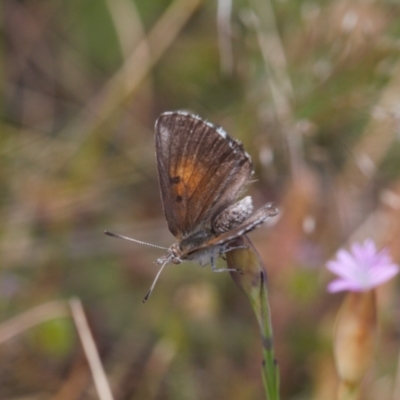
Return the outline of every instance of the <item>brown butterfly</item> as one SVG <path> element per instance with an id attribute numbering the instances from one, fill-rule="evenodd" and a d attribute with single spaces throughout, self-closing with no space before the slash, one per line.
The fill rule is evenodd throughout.
<path id="1" fill-rule="evenodd" d="M 277 214 L 278 210 L 270 202 L 253 213 L 252 198 L 248 196 L 236 202 L 237 198 L 253 173 L 251 158 L 245 151 L 240 143 L 232 138 L 222 129 L 194 115 L 181 111 L 163 113 L 157 120 L 155 126 L 155 142 L 159 181 L 164 212 L 169 229 L 179 241 L 167 249 L 167 254 L 156 261 L 161 266 L 144 301 L 148 299 L 163 268 L 170 263 L 178 264 L 185 260 L 196 260 L 203 266 L 210 264 L 213 272 L 232 271 L 232 269 L 216 269 L 215 262 L 217 257 L 235 248 L 231 244 L 232 240 L 239 237 L 256 228 L 268 218 Z M 144 243 L 124 236 L 104 232 L 108 235 Z"/>

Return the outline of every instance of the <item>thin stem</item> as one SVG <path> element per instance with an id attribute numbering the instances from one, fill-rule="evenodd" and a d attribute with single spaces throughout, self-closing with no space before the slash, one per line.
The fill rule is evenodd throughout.
<path id="1" fill-rule="evenodd" d="M 71 310 L 71 314 L 76 326 L 77 331 L 91 371 L 97 392 L 100 400 L 114 400 L 113 396 L 105 373 L 92 335 L 81 303 L 78 298 L 72 298 L 69 302 Z"/>
<path id="2" fill-rule="evenodd" d="M 274 352 L 273 330 L 272 328 L 271 313 L 268 301 L 268 295 L 266 273 L 263 263 L 260 257 L 251 242 L 247 237 L 241 237 L 231 244 L 236 246 L 235 250 L 229 251 L 226 255 L 228 267 L 238 269 L 242 273 L 232 272 L 231 276 L 239 287 L 246 295 L 250 302 L 259 324 L 262 341 L 262 347 L 263 363 L 261 372 L 266 396 L 267 400 L 280 400 L 279 385 L 279 371 Z"/>
<path id="3" fill-rule="evenodd" d="M 273 343 L 273 332 L 270 309 L 268 299 L 268 292 L 264 274 L 264 272 L 261 272 L 260 289 L 260 301 L 261 309 L 259 322 L 262 338 L 263 351 L 264 363 L 263 361 L 262 375 L 265 391 L 266 391 L 268 400 L 279 400 L 280 397 L 279 392 L 279 369 L 278 369 L 275 357 Z"/>

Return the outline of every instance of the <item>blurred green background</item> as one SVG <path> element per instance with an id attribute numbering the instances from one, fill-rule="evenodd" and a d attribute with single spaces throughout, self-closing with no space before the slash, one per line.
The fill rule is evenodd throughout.
<path id="1" fill-rule="evenodd" d="M 273 227 L 263 227 L 249 235 L 267 266 L 278 362 L 282 373 L 282 399 L 334 399 L 337 384 L 331 356 L 331 337 L 334 318 L 342 296 L 326 294 L 325 286 L 331 277 L 325 270 L 325 263 L 339 247 L 371 236 L 379 246 L 388 245 L 397 263 L 400 258 L 400 4 L 394 0 L 281 1 L 119 0 L 2 0 L 3 57 L 0 150 L 0 322 L 7 321 L 39 306 L 74 296 L 81 299 L 116 400 L 141 399 L 203 400 L 210 399 L 265 399 L 260 375 L 261 345 L 257 324 L 247 301 L 227 274 L 217 274 L 189 263 L 167 267 L 147 304 L 141 303 L 158 269 L 153 263 L 163 252 L 104 236 L 105 229 L 167 247 L 174 242 L 163 217 L 156 171 L 153 125 L 160 112 L 178 109 L 189 110 L 217 124 L 243 143 L 254 162 L 255 176 L 248 189 L 257 207 L 271 200 L 281 207 L 281 217 Z M 72 318 L 48 315 L 47 321 L 6 338 L 0 324 L 0 399 L 97 399 L 92 379 Z M 366 378 L 363 399 L 392 399 L 396 376 L 400 329 L 399 292 L 394 281 L 379 290 L 381 333 L 377 360 Z"/>

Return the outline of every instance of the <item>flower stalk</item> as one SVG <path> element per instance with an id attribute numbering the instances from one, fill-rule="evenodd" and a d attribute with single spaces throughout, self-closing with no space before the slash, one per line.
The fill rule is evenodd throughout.
<path id="1" fill-rule="evenodd" d="M 268 301 L 267 276 L 262 260 L 247 237 L 243 238 L 242 237 L 235 241 L 234 245 L 236 249 L 229 251 L 226 255 L 228 267 L 237 269 L 241 272 L 232 272 L 231 276 L 239 287 L 246 295 L 250 302 L 259 324 L 261 334 L 263 359 L 262 366 L 262 377 L 267 400 L 279 400 L 279 369 L 274 355 L 273 338 L 273 333 L 270 308 Z"/>

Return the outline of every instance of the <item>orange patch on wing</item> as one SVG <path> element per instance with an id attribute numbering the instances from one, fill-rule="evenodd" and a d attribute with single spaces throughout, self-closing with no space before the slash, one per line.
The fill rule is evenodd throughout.
<path id="1" fill-rule="evenodd" d="M 172 180 L 175 177 L 179 177 L 179 181 L 174 185 L 177 196 L 188 197 L 194 192 L 200 183 L 203 178 L 206 171 L 201 163 L 197 162 L 193 159 L 189 160 L 183 160 L 176 168 L 174 172 L 170 175 Z"/>

